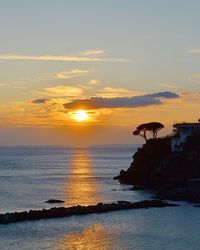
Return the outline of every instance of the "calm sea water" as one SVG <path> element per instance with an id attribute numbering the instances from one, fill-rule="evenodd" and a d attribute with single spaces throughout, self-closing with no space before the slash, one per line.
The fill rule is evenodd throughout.
<path id="1" fill-rule="evenodd" d="M 122 169 L 126 169 L 132 161 L 132 156 L 136 149 L 136 145 L 124 145 L 120 146 L 67 147 L 7 148 L 0 148 L 0 212 L 47 208 L 53 206 L 43 202 L 51 198 L 65 200 L 65 206 L 94 204 L 101 202 L 108 202 L 122 200 L 137 201 L 151 197 L 152 193 L 144 191 L 136 191 L 130 190 L 130 186 L 122 185 L 112 179 Z M 0 226 L 0 249 L 62 249 L 79 250 L 92 249 L 113 250 L 128 249 L 139 250 L 148 249 L 152 250 L 179 249 L 200 249 L 200 209 L 194 208 L 192 204 L 182 203 L 181 207 L 156 209 L 121 211 L 105 214 L 91 215 L 58 219 L 25 222 Z"/>

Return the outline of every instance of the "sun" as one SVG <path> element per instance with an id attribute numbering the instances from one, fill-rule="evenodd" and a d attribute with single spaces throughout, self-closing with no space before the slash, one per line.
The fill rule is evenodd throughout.
<path id="1" fill-rule="evenodd" d="M 79 122 L 82 122 L 88 120 L 89 117 L 87 111 L 85 110 L 78 110 L 74 112 L 74 119 Z"/>

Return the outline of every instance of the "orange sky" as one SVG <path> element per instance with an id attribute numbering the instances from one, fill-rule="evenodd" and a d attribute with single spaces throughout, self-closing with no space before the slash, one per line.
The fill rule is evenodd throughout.
<path id="1" fill-rule="evenodd" d="M 165 127 L 160 134 L 170 133 L 173 123 L 182 121 L 195 122 L 200 118 L 199 108 L 200 100 L 200 73 L 199 69 L 200 57 L 200 36 L 198 32 L 200 18 L 199 13 L 200 3 L 196 1 L 188 2 L 172 1 L 137 1 L 127 0 L 126 2 L 113 0 L 107 1 L 73 1 L 47 2 L 37 0 L 33 2 L 12 3 L 5 1 L 2 5 L 0 11 L 0 29 L 2 33 L 0 51 L 0 145 L 33 145 L 90 144 L 135 143 L 142 142 L 142 138 L 132 137 L 132 131 L 141 123 L 155 121 L 163 123 Z"/>

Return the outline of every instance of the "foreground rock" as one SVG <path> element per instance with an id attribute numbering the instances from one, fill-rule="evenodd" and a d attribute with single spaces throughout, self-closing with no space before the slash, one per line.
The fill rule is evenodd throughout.
<path id="1" fill-rule="evenodd" d="M 17 222 L 29 220 L 35 220 L 55 218 L 64 217 L 68 217 L 74 215 L 85 215 L 95 213 L 104 213 L 113 211 L 129 209 L 150 208 L 158 208 L 163 207 L 180 206 L 177 204 L 172 204 L 158 200 L 146 200 L 142 201 L 133 203 L 125 201 L 119 201 L 115 203 L 108 204 L 98 203 L 97 205 L 89 206 L 81 206 L 79 205 L 67 208 L 63 207 L 47 209 L 37 210 L 33 210 L 21 212 L 17 212 L 11 213 L 0 214 L 0 224 L 4 224 Z"/>

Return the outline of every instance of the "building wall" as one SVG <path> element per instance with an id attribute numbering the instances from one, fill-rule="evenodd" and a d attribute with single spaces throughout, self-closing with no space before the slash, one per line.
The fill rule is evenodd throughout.
<path id="1" fill-rule="evenodd" d="M 187 137 L 191 135 L 191 132 L 183 132 L 185 133 L 180 133 L 179 136 L 176 136 L 172 137 L 171 142 L 171 151 L 174 152 L 179 152 L 183 151 L 183 144 L 187 141 Z"/>
<path id="2" fill-rule="evenodd" d="M 184 150 L 183 145 L 187 140 L 188 136 L 190 136 L 193 132 L 198 131 L 200 131 L 200 123 L 196 123 L 192 124 L 191 123 L 187 124 L 178 124 L 174 126 L 176 129 L 176 135 L 171 138 L 171 151 L 174 152 L 182 152 Z"/>

